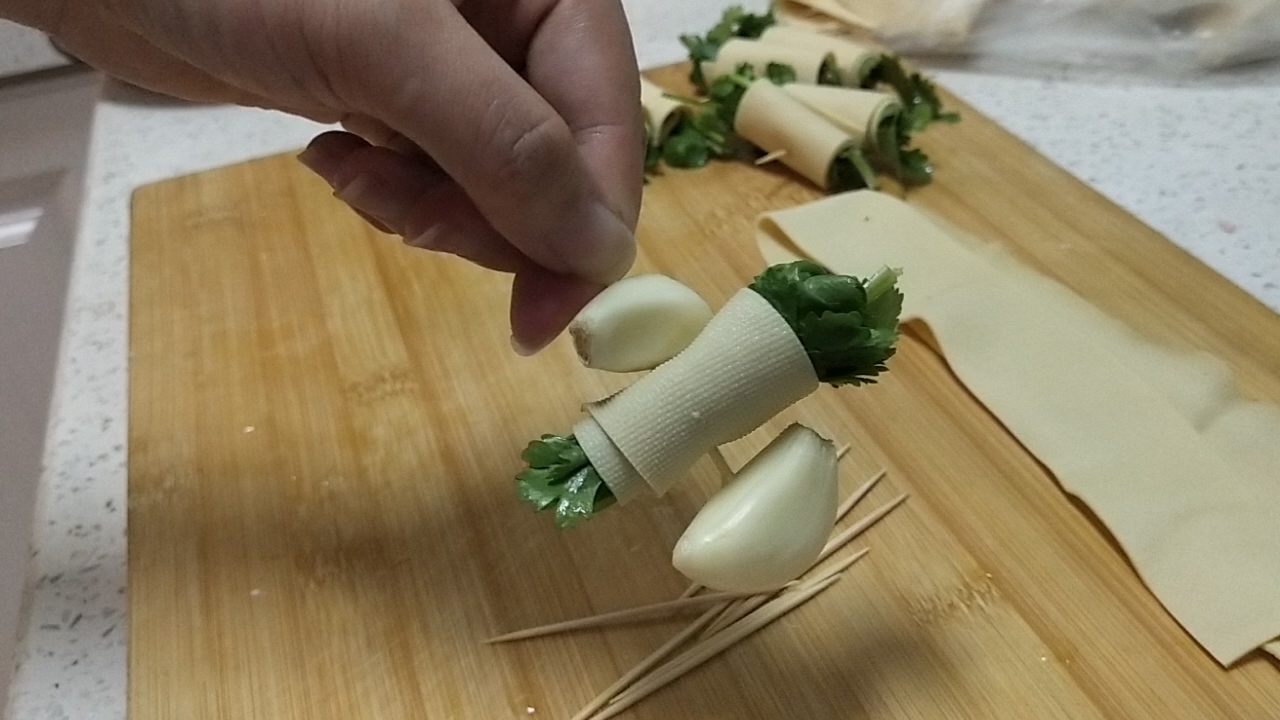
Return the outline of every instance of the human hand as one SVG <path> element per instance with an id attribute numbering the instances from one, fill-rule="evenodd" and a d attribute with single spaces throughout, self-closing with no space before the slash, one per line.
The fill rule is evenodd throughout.
<path id="1" fill-rule="evenodd" d="M 456 254 L 486 267 L 513 274 L 511 317 L 513 345 L 528 353 L 549 343 L 604 285 L 625 275 L 635 258 L 634 229 L 641 199 L 643 138 L 637 69 L 625 16 L 618 0 L 0 0 L 0 11 L 46 31 L 68 52 L 112 75 L 148 89 L 194 101 L 236 103 L 286 111 L 324 123 L 341 122 L 346 131 L 321 134 L 299 158 L 366 219 L 416 246 Z"/>

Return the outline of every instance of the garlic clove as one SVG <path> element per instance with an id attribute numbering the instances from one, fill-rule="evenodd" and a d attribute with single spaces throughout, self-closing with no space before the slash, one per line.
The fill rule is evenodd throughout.
<path id="1" fill-rule="evenodd" d="M 624 278 L 606 289 L 583 308 L 568 328 L 579 358 L 586 367 L 614 372 L 632 372 L 651 369 L 674 357 L 687 347 L 712 318 L 713 313 L 709 305 L 693 290 L 671 278 L 660 274 L 644 274 Z"/>
<path id="2" fill-rule="evenodd" d="M 834 527 L 838 505 L 838 460 L 834 444 L 804 425 L 794 423 L 742 468 L 731 482 L 708 501 L 689 525 L 673 550 L 673 566 L 691 580 L 712 589 L 726 591 L 759 592 L 776 588 L 802 575 L 817 559 Z"/>

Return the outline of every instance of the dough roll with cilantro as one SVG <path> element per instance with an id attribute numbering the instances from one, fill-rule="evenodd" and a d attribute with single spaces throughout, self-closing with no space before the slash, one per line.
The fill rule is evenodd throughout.
<path id="1" fill-rule="evenodd" d="M 902 113 L 902 104 L 895 95 L 871 90 L 792 83 L 781 86 L 786 93 L 849 134 L 860 144 L 868 150 L 874 150 L 874 141 L 881 124 L 892 122 Z"/>
<path id="2" fill-rule="evenodd" d="M 933 168 L 928 158 L 921 150 L 911 147 L 913 136 L 911 119 L 904 114 L 904 106 L 895 94 L 863 89 L 789 83 L 781 86 L 787 94 L 854 138 L 869 160 L 876 163 L 905 185 L 911 186 L 925 184 L 931 179 Z"/>
<path id="3" fill-rule="evenodd" d="M 777 153 L 779 161 L 824 190 L 832 191 L 860 187 L 876 188 L 875 173 L 861 153 L 861 139 L 844 130 L 791 95 L 784 87 L 767 80 L 753 80 L 742 96 L 735 115 L 733 129 L 740 136 L 767 154 Z"/>
<path id="4" fill-rule="evenodd" d="M 660 145 L 665 142 L 668 136 L 688 110 L 685 104 L 666 96 L 663 89 L 642 76 L 640 80 L 641 88 L 641 102 L 651 143 Z"/>
<path id="5" fill-rule="evenodd" d="M 773 43 L 741 38 L 733 38 L 720 45 L 714 60 L 701 62 L 701 75 L 709 83 L 721 77 L 733 74 L 744 64 L 753 67 L 758 74 L 764 75 L 770 65 L 788 67 L 794 72 L 794 82 L 813 84 L 841 84 L 841 78 L 836 58 L 833 54 L 819 48 Z"/>
<path id="6" fill-rule="evenodd" d="M 814 32 L 793 26 L 774 24 L 765 29 L 759 39 L 770 44 L 809 48 L 829 53 L 834 57 L 843 84 L 852 87 L 861 87 L 866 83 L 881 60 L 882 52 L 875 48 L 848 40 Z"/>
<path id="7" fill-rule="evenodd" d="M 809 261 L 771 266 L 727 302 L 686 349 L 613 397 L 587 405 L 588 415 L 568 437 L 546 435 L 526 447 L 523 457 L 529 467 L 516 477 L 521 498 L 539 510 L 554 509 L 558 526 L 568 527 L 619 501 L 625 502 L 647 489 L 660 496 L 681 480 L 704 454 L 750 433 L 824 383 L 834 386 L 872 384 L 895 351 L 902 297 L 897 288 L 897 272 L 886 268 L 866 280 L 834 274 Z"/>

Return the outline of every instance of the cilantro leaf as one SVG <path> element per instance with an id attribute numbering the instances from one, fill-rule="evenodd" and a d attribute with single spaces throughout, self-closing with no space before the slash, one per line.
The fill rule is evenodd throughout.
<path id="1" fill-rule="evenodd" d="M 722 76 L 713 81 L 709 87 L 707 93 L 711 106 L 715 108 L 722 123 L 728 128 L 732 128 L 740 102 L 756 77 L 754 67 L 747 63 L 742 63 L 736 67 L 734 73 Z"/>
<path id="2" fill-rule="evenodd" d="M 794 67 L 788 64 L 771 62 L 767 64 L 765 71 L 765 77 L 775 84 L 779 85 L 796 82 L 797 75 Z"/>
<path id="3" fill-rule="evenodd" d="M 734 35 L 738 37 L 753 39 L 759 38 L 767 29 L 777 23 L 772 6 L 765 14 L 742 13 L 738 18 L 737 25 Z"/>
<path id="4" fill-rule="evenodd" d="M 543 435 L 540 439 L 529 443 L 521 456 L 528 466 L 516 476 L 517 492 L 520 499 L 538 511 L 554 509 L 556 526 L 562 528 L 572 527 L 613 503 L 615 498 L 573 436 Z"/>
<path id="5" fill-rule="evenodd" d="M 896 285 L 897 271 L 886 269 L 865 281 L 849 276 L 833 274 L 812 261 L 802 261 L 772 266 L 756 277 L 750 288 L 765 298 L 786 321 L 800 339 L 820 381 L 836 386 L 874 384 L 876 376 L 887 371 L 886 362 L 896 351 L 902 296 Z"/>
<path id="6" fill-rule="evenodd" d="M 662 157 L 665 163 L 673 167 L 684 168 L 697 168 L 705 166 L 712 158 L 711 143 L 707 137 L 698 132 L 692 123 L 689 123 L 670 135 L 662 150 Z"/>
<path id="7" fill-rule="evenodd" d="M 832 162 L 828 183 L 829 189 L 833 192 L 838 192 L 866 188 L 874 190 L 878 188 L 875 172 L 860 148 L 855 145 L 851 145 L 840 153 Z"/>
<path id="8" fill-rule="evenodd" d="M 706 89 L 707 83 L 701 68 L 701 63 L 715 60 L 722 45 L 730 39 L 737 37 L 751 39 L 758 38 L 765 30 L 776 22 L 772 8 L 764 14 L 754 14 L 746 12 L 741 6 L 731 6 L 724 11 L 718 23 L 709 30 L 705 36 L 686 34 L 679 38 L 688 51 L 692 66 L 690 80 L 698 89 Z"/>
<path id="9" fill-rule="evenodd" d="M 915 186 L 927 184 L 932 180 L 933 166 L 923 151 L 909 147 L 912 140 L 912 119 L 902 112 L 884 118 L 877 127 L 875 141 L 875 159 L 905 186 Z"/>
<path id="10" fill-rule="evenodd" d="M 828 59 L 822 63 L 819 69 L 819 76 L 817 82 L 820 85 L 842 86 L 844 83 L 839 67 L 836 63 Z"/>
<path id="11" fill-rule="evenodd" d="M 918 132 L 934 122 L 954 123 L 959 121 L 959 113 L 944 111 L 935 84 L 917 72 L 909 74 L 897 57 L 885 54 L 881 56 L 880 60 L 870 72 L 864 84 L 870 88 L 878 84 L 889 84 L 899 95 L 904 106 L 904 114 L 908 119 L 908 126 L 911 132 Z"/>

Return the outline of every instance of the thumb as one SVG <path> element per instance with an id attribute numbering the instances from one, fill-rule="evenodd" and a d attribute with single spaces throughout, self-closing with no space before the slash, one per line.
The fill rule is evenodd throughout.
<path id="1" fill-rule="evenodd" d="M 589 172 L 565 119 L 477 34 L 450 2 L 404 2 L 399 12 L 416 17 L 401 19 L 366 72 L 372 81 L 361 93 L 367 111 L 426 151 L 466 194 L 492 227 L 529 258 L 553 273 L 572 275 L 599 283 L 611 283 L 626 274 L 635 260 L 635 240 L 631 228 L 610 208 Z M 423 42 L 422 27 L 432 28 L 429 42 Z"/>

